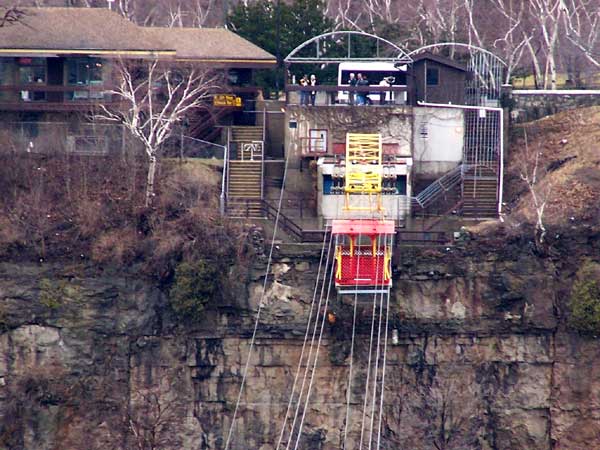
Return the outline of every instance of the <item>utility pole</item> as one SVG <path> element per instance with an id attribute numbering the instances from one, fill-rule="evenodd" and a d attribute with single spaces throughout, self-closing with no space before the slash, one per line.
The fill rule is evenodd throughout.
<path id="1" fill-rule="evenodd" d="M 275 86 L 276 87 L 277 97 L 279 96 L 280 87 L 281 67 L 282 66 L 281 61 L 281 56 L 280 52 L 281 52 L 280 46 L 281 42 L 280 35 L 281 21 L 280 6 L 281 8 L 280 0 L 277 0 L 276 9 L 276 56 L 277 62 Z"/>
<path id="2" fill-rule="evenodd" d="M 229 10 L 229 0 L 223 0 L 223 26 L 226 30 L 228 28 L 227 21 L 228 14 Z"/>

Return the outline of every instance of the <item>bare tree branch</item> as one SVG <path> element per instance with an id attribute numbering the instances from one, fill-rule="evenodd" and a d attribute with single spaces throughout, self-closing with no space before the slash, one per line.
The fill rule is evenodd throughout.
<path id="1" fill-rule="evenodd" d="M 181 122 L 191 110 L 206 107 L 211 96 L 220 85 L 221 77 L 213 71 L 203 70 L 188 66 L 172 67 L 156 60 L 134 65 L 120 61 L 118 65 L 118 85 L 114 90 L 107 92 L 121 100 L 123 108 L 114 110 L 104 105 L 100 105 L 101 111 L 95 118 L 120 123 L 135 137 L 142 143 L 150 163 L 147 180 L 146 193 L 146 206 L 150 206 L 154 193 L 154 178 L 158 153 L 164 143 L 171 135 L 175 126 Z"/>
<path id="2" fill-rule="evenodd" d="M 25 15 L 24 11 L 16 7 L 0 7 L 0 27 L 8 26 L 18 22 L 22 20 L 23 16 Z"/>
<path id="3" fill-rule="evenodd" d="M 540 245 L 544 243 L 545 237 L 547 231 L 544 222 L 544 214 L 546 205 L 550 197 L 552 190 L 552 186 L 546 179 L 544 183 L 540 183 L 540 159 L 541 153 L 538 151 L 532 154 L 528 145 L 527 131 L 525 129 L 524 140 L 525 148 L 519 159 L 520 168 L 519 173 L 520 177 L 526 184 L 530 193 L 534 209 L 536 214 L 535 237 L 536 244 Z"/>

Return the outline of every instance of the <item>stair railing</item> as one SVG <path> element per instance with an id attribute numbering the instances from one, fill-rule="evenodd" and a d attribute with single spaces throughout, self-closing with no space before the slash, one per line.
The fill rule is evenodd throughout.
<path id="1" fill-rule="evenodd" d="M 447 192 L 461 182 L 463 178 L 464 165 L 461 164 L 445 174 L 440 178 L 436 180 L 415 197 L 413 197 L 412 202 L 413 206 L 417 206 L 424 209 L 441 195 Z"/>
<path id="2" fill-rule="evenodd" d="M 223 157 L 224 164 L 223 168 L 222 189 L 220 203 L 221 214 L 226 215 L 227 201 L 229 190 L 230 167 L 229 160 L 230 156 L 231 136 L 231 129 L 229 126 L 227 129 L 226 145 L 224 151 L 224 159 Z"/>
<path id="3" fill-rule="evenodd" d="M 277 219 L 277 215 L 279 215 L 279 219 L 278 223 L 281 228 L 301 241 L 303 240 L 303 232 L 302 228 L 289 218 L 276 208 L 264 200 L 261 200 L 262 209 L 266 217 L 273 219 Z"/>

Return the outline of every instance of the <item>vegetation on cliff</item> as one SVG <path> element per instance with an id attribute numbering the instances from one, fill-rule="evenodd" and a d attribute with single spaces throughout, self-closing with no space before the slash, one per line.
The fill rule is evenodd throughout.
<path id="1" fill-rule="evenodd" d="M 174 279 L 176 267 L 180 267 L 180 283 L 188 263 L 199 269 L 198 261 L 218 261 L 219 264 L 203 264 L 219 274 L 202 271 L 187 295 L 182 293 L 182 284 L 175 288 L 179 301 L 188 295 L 198 294 L 197 284 L 208 276 L 211 280 L 210 290 L 201 294 L 200 304 L 217 291 L 238 259 L 240 227 L 220 217 L 218 199 L 221 173 L 219 167 L 197 160 L 184 162 L 167 160 L 160 166 L 157 179 L 158 191 L 151 207 L 144 207 L 145 164 L 142 159 L 131 155 L 94 156 L 90 157 L 67 154 L 47 155 L 5 150 L 0 157 L 0 256 L 6 259 L 45 262 L 62 261 L 81 266 L 91 263 L 98 268 L 121 268 L 130 267 L 155 280 L 167 291 Z M 44 300 L 53 305 L 56 295 L 48 295 L 49 289 L 41 287 Z"/>
<path id="2" fill-rule="evenodd" d="M 600 334 L 600 265 L 587 260 L 582 266 L 577 273 L 577 279 L 574 284 L 572 289 L 570 301 L 571 313 L 569 323 L 573 328 L 579 331 L 596 335 Z"/>

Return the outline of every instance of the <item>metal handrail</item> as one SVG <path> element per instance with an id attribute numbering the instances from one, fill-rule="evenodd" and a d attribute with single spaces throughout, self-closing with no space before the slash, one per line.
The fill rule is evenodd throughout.
<path id="1" fill-rule="evenodd" d="M 286 231 L 293 235 L 301 241 L 303 237 L 303 232 L 302 228 L 276 208 L 264 200 L 261 200 L 261 203 L 263 211 L 267 217 L 274 219 L 279 215 L 279 225 Z"/>
<path id="2" fill-rule="evenodd" d="M 224 150 L 224 162 L 222 182 L 222 187 L 220 200 L 220 204 L 221 214 L 224 216 L 226 213 L 226 205 L 227 195 L 229 188 L 229 160 L 230 138 L 231 131 L 228 127 L 227 132 L 227 141 L 226 146 Z"/>
<path id="3" fill-rule="evenodd" d="M 448 172 L 440 178 L 436 180 L 415 197 L 413 197 L 413 205 L 425 208 L 430 203 L 435 200 L 440 193 L 446 192 L 461 182 L 465 168 L 465 165 L 461 164 L 456 167 L 449 172 Z"/>

